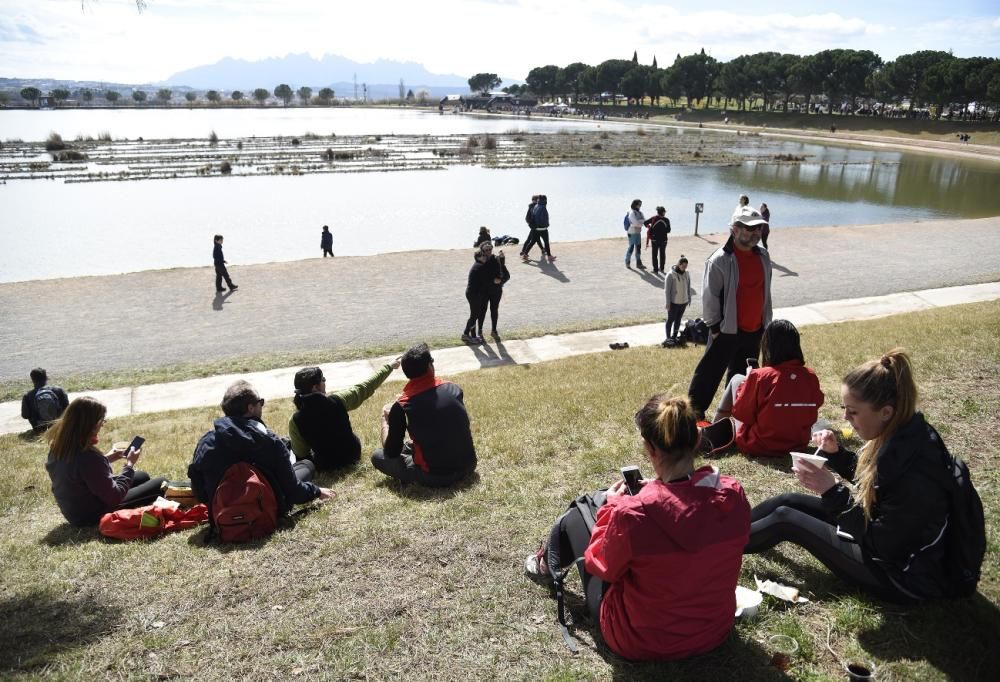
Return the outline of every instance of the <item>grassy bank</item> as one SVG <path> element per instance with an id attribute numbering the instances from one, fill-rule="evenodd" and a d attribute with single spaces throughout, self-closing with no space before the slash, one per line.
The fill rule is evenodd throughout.
<path id="1" fill-rule="evenodd" d="M 334 502 L 306 511 L 266 542 L 240 547 L 202 546 L 204 531 L 180 533 L 146 544 L 114 544 L 66 526 L 54 507 L 44 469 L 45 447 L 15 436 L 0 437 L 0 454 L 10 465 L 0 484 L 0 558 L 4 567 L 0 637 L 0 676 L 76 678 L 519 679 L 781 679 L 770 665 L 769 636 L 789 634 L 801 645 L 787 674 L 794 679 L 841 679 L 839 659 L 874 660 L 880 679 L 988 679 L 1000 620 L 1000 564 L 998 558 L 1000 419 L 1000 307 L 988 302 L 857 323 L 804 328 L 802 336 L 807 360 L 820 376 L 827 402 L 820 414 L 840 423 L 838 379 L 847 369 L 896 345 L 907 346 L 914 358 L 923 409 L 953 452 L 968 461 L 987 510 L 990 545 L 979 595 L 971 599 L 907 610 L 866 599 L 841 585 L 807 555 L 787 545 L 745 561 L 740 583 L 751 586 L 755 575 L 800 587 L 812 602 L 794 608 L 767 600 L 757 621 L 738 624 L 728 642 L 711 654 L 681 663 L 631 664 L 612 655 L 586 620 L 577 597 L 569 605 L 582 652 L 574 657 L 565 648 L 554 623 L 555 608 L 546 591 L 522 577 L 520 564 L 572 496 L 610 483 L 619 467 L 641 459 L 631 414 L 655 391 L 685 389 L 700 350 L 629 349 L 535 365 L 493 368 L 455 377 L 465 390 L 480 458 L 479 478 L 457 490 L 438 492 L 389 485 L 365 463 L 345 476 L 319 478 L 340 493 Z M 111 420 L 102 435 L 102 445 L 140 433 L 149 439 L 141 464 L 151 473 L 183 477 L 195 441 L 217 413 L 211 408 Z M 764 463 L 728 455 L 715 463 L 742 481 L 753 503 L 795 487 L 787 461 Z M 376 445 L 379 408 L 400 388 L 398 383 L 383 386 L 351 419 L 368 452 Z M 291 401 L 276 401 L 266 406 L 265 419 L 283 433 Z"/>

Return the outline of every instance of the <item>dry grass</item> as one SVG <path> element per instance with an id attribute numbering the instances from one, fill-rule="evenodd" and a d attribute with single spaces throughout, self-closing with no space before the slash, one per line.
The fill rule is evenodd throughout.
<path id="1" fill-rule="evenodd" d="M 841 678 L 835 657 L 874 660 L 881 679 L 988 678 L 991 646 L 1000 627 L 1000 564 L 997 560 L 998 497 L 996 461 L 1000 446 L 1000 307 L 992 303 L 802 330 L 806 357 L 819 374 L 828 399 L 822 415 L 838 421 L 838 379 L 846 369 L 897 344 L 911 349 L 928 418 L 941 430 L 952 452 L 969 460 L 987 510 L 991 539 L 980 595 L 965 601 L 904 610 L 865 599 L 842 586 L 807 555 L 788 546 L 745 561 L 741 582 L 750 585 L 755 574 L 801 587 L 813 602 L 791 609 L 767 601 L 757 622 L 739 624 L 720 650 L 688 662 L 634 665 L 611 654 L 585 621 L 579 598 L 569 601 L 582 653 L 574 657 L 564 647 L 554 622 L 555 607 L 543 589 L 522 578 L 520 564 L 571 497 L 609 483 L 620 466 L 640 460 L 631 414 L 651 392 L 685 388 L 700 349 L 638 348 L 535 365 L 494 368 L 456 377 L 465 390 L 480 458 L 479 478 L 464 487 L 441 493 L 389 484 L 366 464 L 346 475 L 319 479 L 340 493 L 333 503 L 306 510 L 268 541 L 241 547 L 202 546 L 203 531 L 174 534 L 149 543 L 115 544 L 63 525 L 48 490 L 43 445 L 14 436 L 0 437 L 0 452 L 9 470 L 0 483 L 0 557 L 3 567 L 0 673 L 2 677 L 265 679 L 733 679 L 777 679 L 765 642 L 774 633 L 790 634 L 802 647 L 788 674 L 795 679 Z M 102 435 L 102 445 L 140 433 L 148 438 L 142 464 L 152 473 L 182 478 L 195 441 L 216 414 L 211 408 L 112 420 Z M 794 486 L 786 462 L 767 464 L 730 455 L 717 464 L 742 481 L 753 503 Z M 351 417 L 367 452 L 376 444 L 378 410 L 400 387 L 387 384 Z M 267 421 L 283 433 L 291 401 L 267 405 Z"/>

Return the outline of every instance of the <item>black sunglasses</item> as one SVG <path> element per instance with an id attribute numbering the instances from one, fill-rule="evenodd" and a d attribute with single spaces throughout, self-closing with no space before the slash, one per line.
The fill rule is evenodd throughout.
<path id="1" fill-rule="evenodd" d="M 762 229 L 762 225 L 758 224 L 754 225 L 748 225 L 741 223 L 737 223 L 740 227 L 748 231 L 754 232 Z"/>

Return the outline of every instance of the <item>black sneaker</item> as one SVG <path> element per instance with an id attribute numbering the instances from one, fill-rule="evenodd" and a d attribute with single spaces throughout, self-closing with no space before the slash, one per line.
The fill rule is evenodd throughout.
<path id="1" fill-rule="evenodd" d="M 238 285 L 233 284 L 229 286 L 230 291 L 234 291 L 239 288 Z"/>

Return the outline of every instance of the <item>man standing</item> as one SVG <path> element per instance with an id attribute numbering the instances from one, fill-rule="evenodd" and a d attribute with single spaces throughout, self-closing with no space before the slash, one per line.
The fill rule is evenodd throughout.
<path id="1" fill-rule="evenodd" d="M 22 396 L 21 411 L 22 418 L 28 420 L 34 431 L 40 431 L 48 429 L 52 422 L 60 418 L 68 405 L 68 396 L 60 386 L 47 386 L 47 371 L 42 368 L 34 368 L 30 373 L 34 388 Z"/>
<path id="2" fill-rule="evenodd" d="M 444 487 L 464 479 L 475 470 L 477 459 L 461 388 L 436 377 L 430 351 L 424 342 L 407 349 L 401 360 L 403 372 L 409 380 L 398 399 L 383 408 L 382 440 L 383 448 L 375 451 L 371 459 L 373 466 L 385 474 L 403 482 L 415 482 L 432 487 Z M 404 442 L 404 435 L 408 430 L 411 440 Z"/>
<path id="3" fill-rule="evenodd" d="M 294 454 L 300 460 L 311 459 L 318 470 L 335 469 L 354 465 L 360 460 L 361 446 L 360 440 L 353 432 L 349 414 L 367 400 L 401 362 L 397 360 L 390 364 L 386 364 L 365 381 L 343 390 L 327 395 L 326 390 L 326 379 L 320 367 L 310 367 L 299 370 L 294 378 L 295 392 L 294 403 L 297 409 L 289 421 L 288 428 Z"/>
<path id="4" fill-rule="evenodd" d="M 756 210 L 742 205 L 732 217 L 731 235 L 726 244 L 711 255 L 706 262 L 703 284 L 703 318 L 711 332 L 705 352 L 694 372 L 689 389 L 692 404 L 699 416 L 703 416 L 716 392 L 723 374 L 728 369 L 727 384 L 735 374 L 745 371 L 746 359 L 758 357 L 763 329 L 772 319 L 771 282 L 772 267 L 767 251 L 757 246 L 761 229 L 767 224 Z"/>
<path id="5" fill-rule="evenodd" d="M 232 282 L 227 270 L 222 248 L 224 239 L 223 235 L 215 234 L 214 241 L 213 257 L 216 276 L 216 291 L 221 292 L 226 289 L 221 285 L 224 278 L 230 290 L 233 291 L 239 287 Z"/>
<path id="6" fill-rule="evenodd" d="M 217 488 L 229 466 L 243 462 L 253 465 L 268 479 L 277 499 L 280 515 L 286 512 L 295 504 L 304 504 L 315 499 L 326 500 L 335 496 L 332 490 L 319 487 L 309 482 L 315 474 L 315 466 L 308 460 L 296 462 L 282 440 L 262 423 L 264 401 L 248 382 L 239 379 L 226 390 L 221 405 L 225 416 L 214 421 L 214 428 L 203 435 L 196 446 L 188 472 L 194 494 L 199 501 L 211 505 Z"/>
<path id="7" fill-rule="evenodd" d="M 326 258 L 327 256 L 334 257 L 332 250 L 333 242 L 332 234 L 329 230 L 328 226 L 324 225 L 322 229 L 321 238 L 321 248 L 323 252 L 323 257 Z"/>
<path id="8" fill-rule="evenodd" d="M 520 252 L 522 258 L 526 263 L 529 259 L 529 251 L 538 241 L 538 237 L 534 223 L 534 210 L 538 200 L 538 195 L 532 195 L 525 217 L 525 221 L 529 228 L 529 232 Z"/>
<path id="9" fill-rule="evenodd" d="M 536 232 L 538 241 L 541 243 L 543 252 L 541 260 L 544 261 L 547 255 L 549 263 L 554 262 L 556 259 L 551 253 L 548 230 L 549 226 L 549 214 L 547 210 L 547 195 L 539 195 L 537 203 L 534 208 L 532 213 L 533 219 L 533 227 Z"/>

